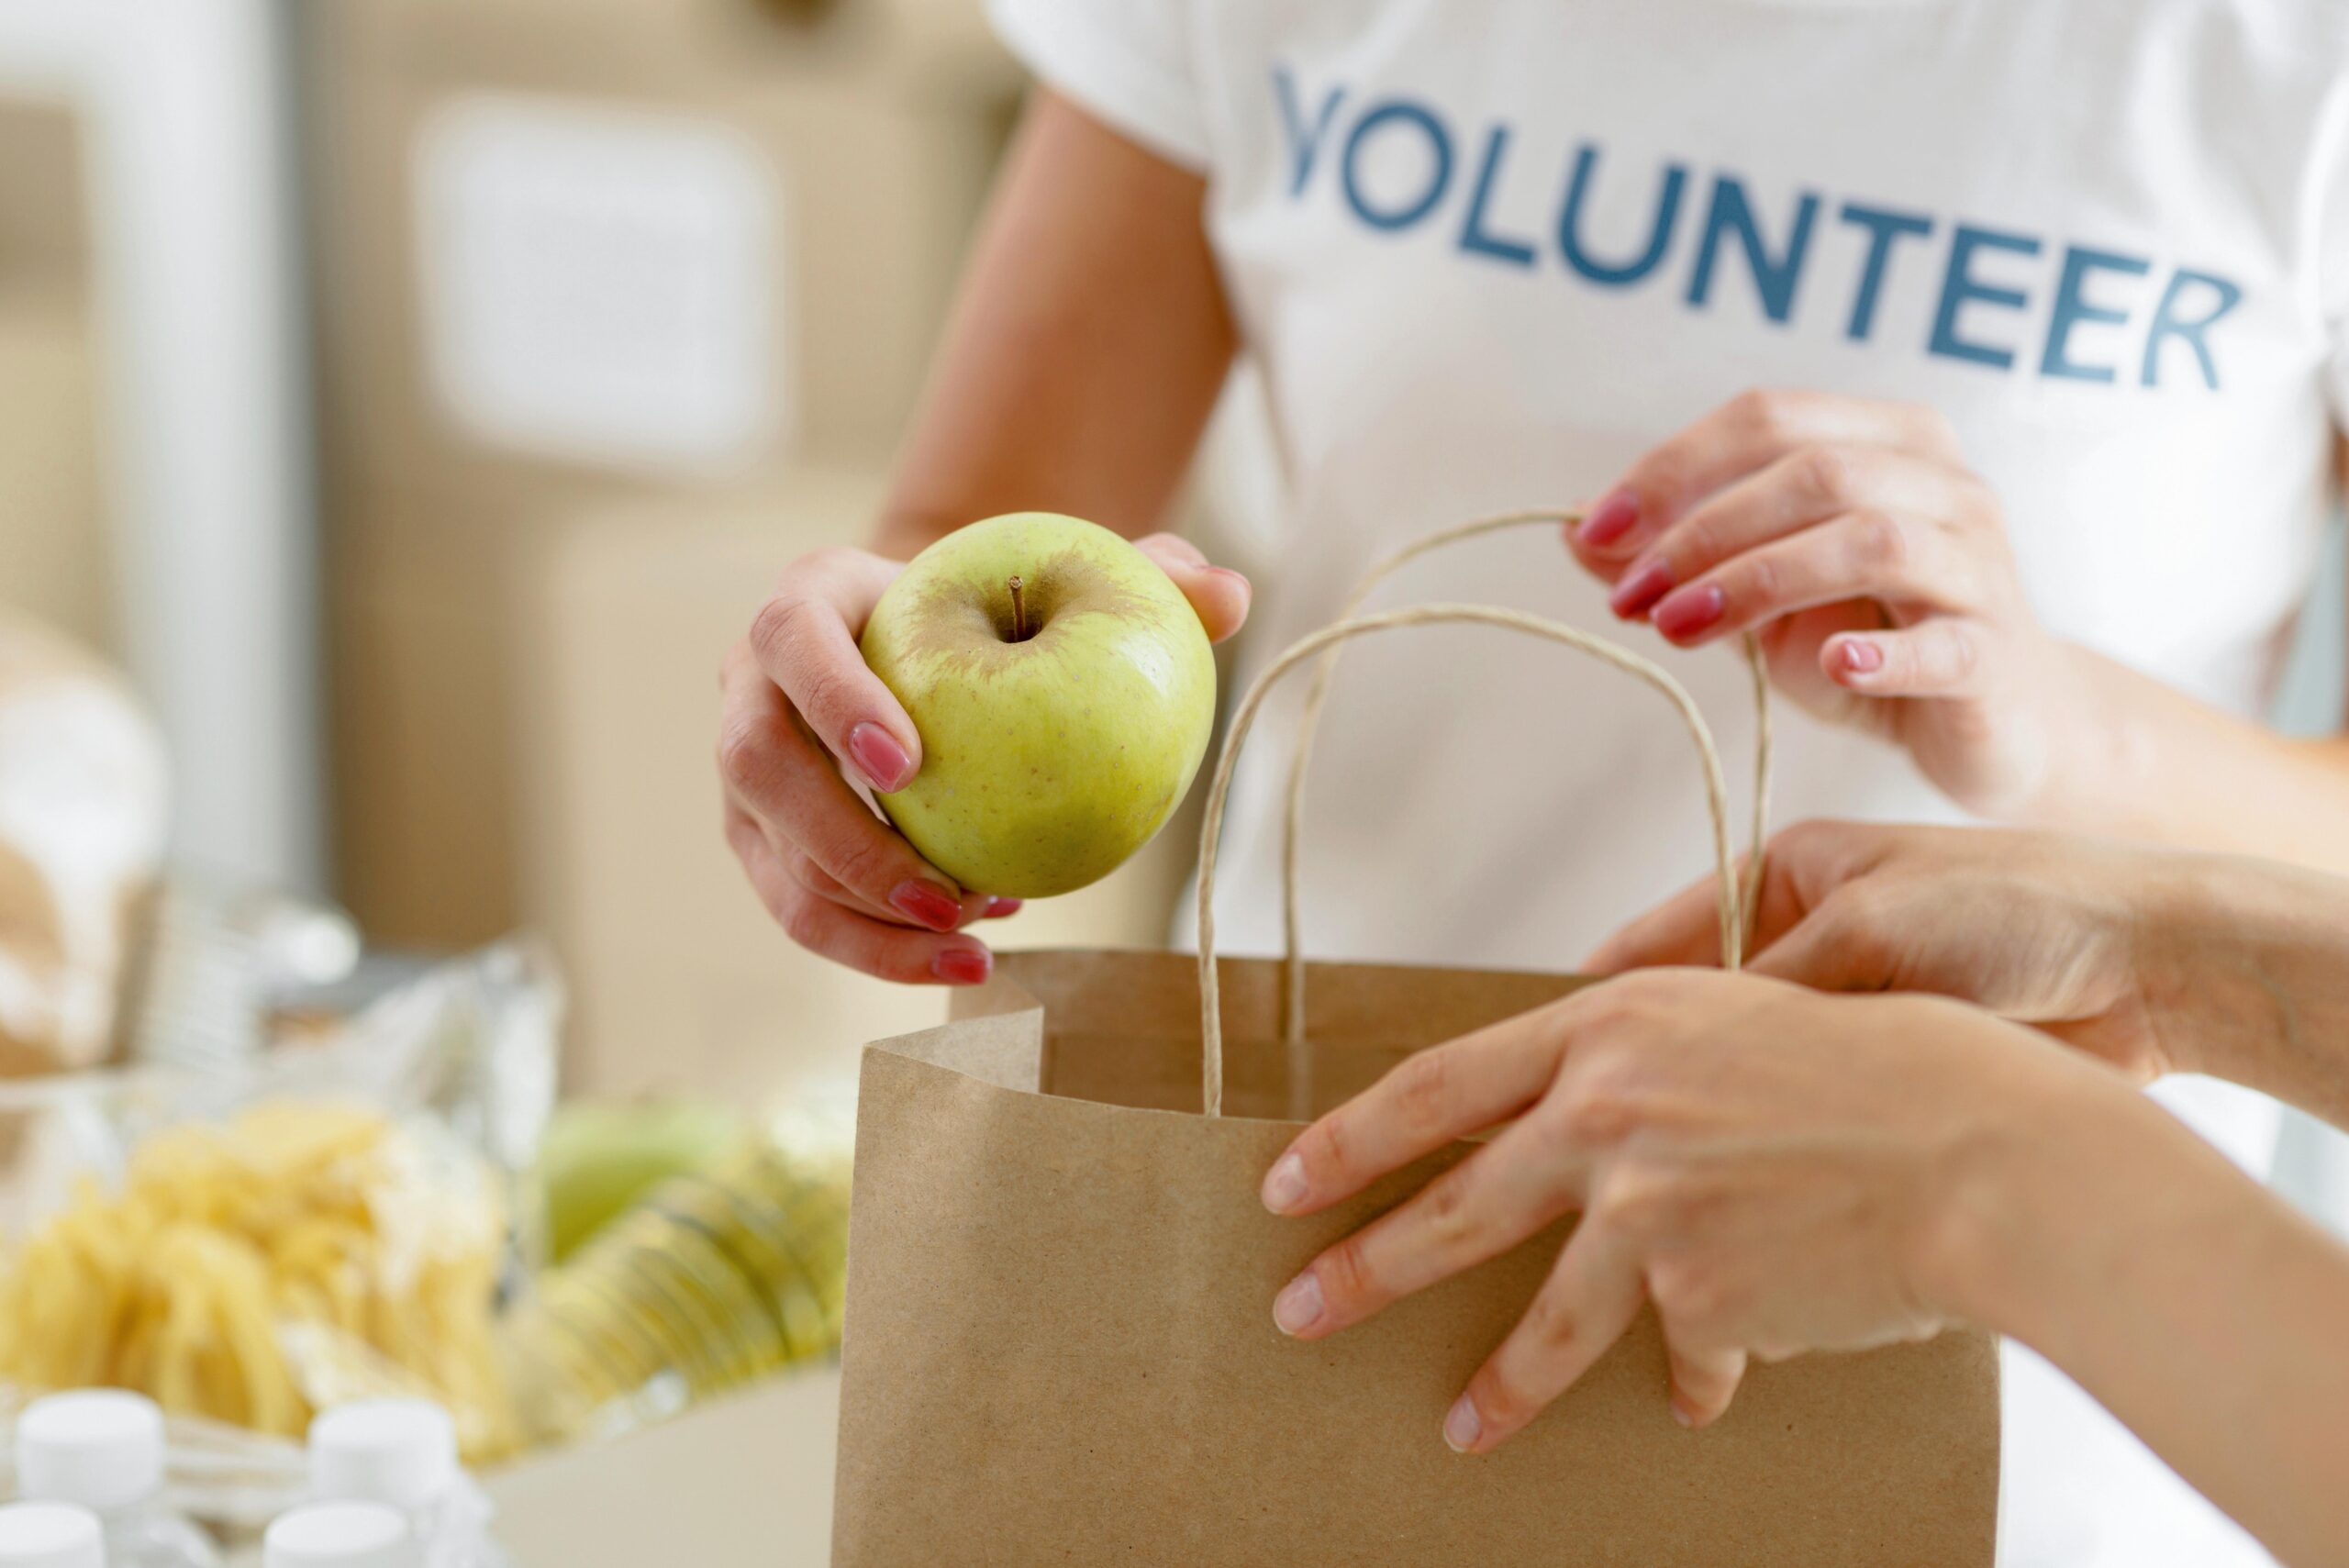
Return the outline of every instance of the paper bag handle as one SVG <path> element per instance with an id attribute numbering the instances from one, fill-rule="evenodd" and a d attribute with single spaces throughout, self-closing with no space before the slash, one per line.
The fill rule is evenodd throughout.
<path id="1" fill-rule="evenodd" d="M 1647 683 L 1666 696 L 1682 717 L 1699 755 L 1716 857 L 1724 965 L 1737 968 L 1742 951 L 1742 917 L 1736 864 L 1730 840 L 1727 794 L 1719 755 L 1702 715 L 1683 685 L 1658 665 L 1606 639 L 1555 621 L 1512 609 L 1461 604 L 1431 604 L 1342 620 L 1307 636 L 1280 654 L 1249 688 L 1235 714 L 1206 803 L 1197 887 L 1198 962 L 1202 1015 L 1203 1107 L 1207 1116 L 1221 1115 L 1223 1086 L 1219 983 L 1215 961 L 1213 904 L 1214 867 L 1227 799 L 1237 757 L 1273 684 L 1297 664 L 1350 639 L 1401 627 L 1458 622 L 1487 625 L 1533 635 L 1564 644 Z"/>
<path id="2" fill-rule="evenodd" d="M 1299 888 L 1307 780 L 1314 744 L 1342 649 L 1334 645 L 1321 655 L 1300 711 L 1286 795 L 1281 869 L 1281 888 L 1285 961 L 1285 1039 L 1294 1047 L 1305 1040 L 1304 951 L 1301 938 Z M 1752 820 L 1742 923 L 1750 930 L 1755 917 L 1764 873 L 1763 853 L 1768 826 L 1772 739 L 1767 673 L 1754 636 L 1749 632 L 1742 638 L 1742 651 L 1751 676 L 1756 723 L 1753 776 Z M 1490 516 L 1436 531 L 1408 543 L 1373 566 L 1332 619 L 1339 622 L 1356 616 L 1377 587 L 1409 562 L 1440 548 L 1526 525 L 1568 528 L 1582 520 L 1579 508 L 1516 511 Z"/>

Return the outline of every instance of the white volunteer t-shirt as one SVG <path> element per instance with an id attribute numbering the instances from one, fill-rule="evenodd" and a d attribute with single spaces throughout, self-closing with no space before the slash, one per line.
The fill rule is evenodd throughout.
<path id="1" fill-rule="evenodd" d="M 2323 0 L 991 0 L 1002 33 L 1043 79 L 1125 136 L 1208 178 L 1208 228 L 1251 357 L 1264 384 L 1287 494 L 1279 567 L 1259 584 L 1252 664 L 1328 620 L 1365 568 L 1400 543 L 1456 519 L 1595 496 L 1641 451 L 1746 386 L 1787 384 L 1932 403 L 1954 420 L 1971 463 L 1997 487 L 2032 603 L 2050 628 L 2239 714 L 2260 712 L 2332 501 L 2330 458 L 2349 397 L 2349 5 Z M 1305 864 L 1307 940 L 1319 955 L 1557 969 L 1706 865 L 1702 800 L 1686 736 L 1653 694 L 1558 650 L 1483 628 L 1429 628 L 1353 645 L 1319 740 Z M 2010 1352 L 2003 1560 L 2021 1568 L 2224 1568 L 2265 1556 L 2051 1369 Z M 1891 748 L 1784 715 L 1775 781 L 1777 817 L 1958 818 Z M 1540 529 L 1467 544 L 1413 566 L 1380 600 L 1509 604 L 1609 629 L 1603 595 Z M 1270 703 L 1238 782 L 1219 880 L 1219 923 L 1234 951 L 1276 950 L 1279 775 L 1303 681 Z M 1743 672 L 1724 650 L 1682 655 L 1636 627 L 1623 634 L 1681 675 L 1733 760 L 1752 740 Z M 2221 1084 L 2166 1085 L 2165 1101 L 2255 1169 L 2273 1154 L 2274 1106 Z"/>

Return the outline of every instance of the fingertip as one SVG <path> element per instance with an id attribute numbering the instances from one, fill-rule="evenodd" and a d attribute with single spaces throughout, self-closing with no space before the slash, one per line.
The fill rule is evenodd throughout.
<path id="1" fill-rule="evenodd" d="M 1293 1215 L 1304 1206 L 1309 1195 L 1310 1184 L 1302 1157 L 1292 1150 L 1280 1156 L 1267 1173 L 1260 1186 L 1260 1197 L 1267 1210 L 1277 1215 Z"/>
<path id="2" fill-rule="evenodd" d="M 1700 1430 L 1717 1422 L 1725 1412 L 1729 1401 L 1726 1396 L 1719 1403 L 1709 1404 L 1675 1385 L 1672 1391 L 1669 1403 L 1672 1417 L 1684 1429 Z"/>
<path id="3" fill-rule="evenodd" d="M 994 960 L 992 951 L 981 944 L 971 942 L 942 947 L 932 958 L 930 968 L 932 978 L 950 985 L 967 986 L 983 984 L 991 976 Z"/>
<path id="4" fill-rule="evenodd" d="M 1454 1453 L 1467 1455 L 1477 1452 L 1485 1438 L 1485 1426 L 1472 1395 L 1464 1392 L 1448 1410 L 1442 1428 L 1444 1441 Z"/>
<path id="5" fill-rule="evenodd" d="M 911 746 L 882 723 L 866 719 L 852 726 L 843 745 L 848 756 L 873 789 L 885 795 L 906 788 L 918 773 L 918 737 Z"/>
<path id="6" fill-rule="evenodd" d="M 1862 635 L 1843 634 L 1829 639 L 1822 647 L 1820 656 L 1823 673 L 1839 684 L 1851 687 L 1863 686 L 1882 673 L 1886 656 L 1882 645 Z"/>
<path id="7" fill-rule="evenodd" d="M 1197 590 L 1186 586 L 1186 596 L 1190 597 L 1211 642 L 1221 642 L 1233 635 L 1243 626 L 1252 604 L 1252 585 L 1243 574 L 1230 568 L 1211 566 L 1199 569 Z"/>
<path id="8" fill-rule="evenodd" d="M 1619 485 L 1595 505 L 1569 529 L 1570 544 L 1591 553 L 1616 553 L 1626 548 L 1624 542 L 1640 520 L 1640 504 L 1637 496 L 1629 486 Z"/>
<path id="9" fill-rule="evenodd" d="M 1604 941 L 1586 958 L 1576 972 L 1591 978 L 1610 978 L 1633 967 L 1619 936 Z"/>

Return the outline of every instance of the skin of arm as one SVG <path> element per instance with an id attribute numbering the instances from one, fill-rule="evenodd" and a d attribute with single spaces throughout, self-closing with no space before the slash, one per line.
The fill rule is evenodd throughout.
<path id="1" fill-rule="evenodd" d="M 2055 1036 L 2144 1082 L 2169 1073 L 2202 1073 L 2251 1086 L 2349 1129 L 2349 881 L 2302 867 L 2035 830 L 1929 828 L 1824 821 L 1789 827 L 1767 847 L 1751 968 L 1826 992 L 1924 992 L 1966 1001 Z M 1713 888 L 1702 880 L 1623 928 L 1586 962 L 1590 973 L 1718 962 Z"/>
<path id="2" fill-rule="evenodd" d="M 1157 527 L 1181 482 L 1235 354 L 1235 335 L 1202 220 L 1204 181 L 1125 140 L 1046 89 L 1030 106 L 997 195 L 966 266 L 963 289 L 873 543 L 876 552 L 904 559 L 962 523 L 1014 509 L 1063 510 L 1136 538 Z"/>
<path id="3" fill-rule="evenodd" d="M 2242 853 L 2349 874 L 2349 736 L 2288 738 L 2204 705 L 2156 681 L 2089 651 L 2065 645 L 2085 699 L 2073 743 L 2059 751 L 2046 788 L 2018 818 L 2033 826 L 2120 834 L 2173 845 Z M 2349 435 L 2336 446 L 2336 471 L 2342 489 L 2349 492 Z"/>
<path id="4" fill-rule="evenodd" d="M 2019 813 L 2019 820 L 2041 827 L 2126 835 L 2154 842 L 2264 857 L 2349 874 L 2349 737 L 2292 738 L 2209 706 L 2148 676 L 2076 646 L 2059 645 L 2076 673 L 2084 722 L 2071 731 L 2072 742 L 2057 751 L 2045 789 Z"/>
<path id="5" fill-rule="evenodd" d="M 1928 1258 L 1932 1291 L 1958 1316 L 2011 1334 L 2061 1367 L 2188 1481 L 2289 1565 L 2349 1562 L 2349 1511 L 2341 1507 L 2342 1454 L 2349 1449 L 2349 1362 L 2339 1329 L 2349 1318 L 2349 1250 L 2242 1173 L 2165 1113 L 2113 1081 L 2054 1110 L 2042 1137 L 2003 1144 L 2000 1156 L 1954 1186 Z"/>

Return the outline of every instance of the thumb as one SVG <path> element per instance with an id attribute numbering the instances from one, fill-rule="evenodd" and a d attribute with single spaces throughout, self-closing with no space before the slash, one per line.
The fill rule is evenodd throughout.
<path id="1" fill-rule="evenodd" d="M 1822 992 L 1871 992 L 1897 988 L 1898 967 L 1893 938 L 1878 913 L 1866 907 L 1865 900 L 1832 895 L 1758 955 L 1749 967 L 1754 974 L 1784 980 Z"/>
<path id="2" fill-rule="evenodd" d="M 1252 601 L 1252 589 L 1247 578 L 1234 570 L 1210 565 L 1197 547 L 1172 533 L 1157 533 L 1135 541 L 1137 546 L 1167 573 L 1191 604 L 1211 642 L 1219 642 L 1236 633 L 1244 622 Z"/>

